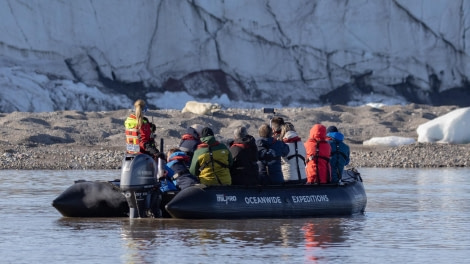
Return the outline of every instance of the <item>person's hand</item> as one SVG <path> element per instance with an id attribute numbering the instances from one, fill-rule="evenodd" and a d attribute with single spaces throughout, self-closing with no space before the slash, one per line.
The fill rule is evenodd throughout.
<path id="1" fill-rule="evenodd" d="M 160 152 L 156 154 L 155 157 L 158 158 L 162 159 L 162 160 L 166 161 L 166 155 L 164 153 Z"/>
<path id="2" fill-rule="evenodd" d="M 145 143 L 145 151 L 149 154 L 153 156 L 154 156 L 158 155 L 158 151 L 153 145 L 149 143 Z"/>
<path id="3" fill-rule="evenodd" d="M 166 178 L 167 178 L 168 172 L 169 171 L 165 170 L 164 169 L 163 174 L 162 176 L 157 179 L 160 180 L 160 181 Z"/>

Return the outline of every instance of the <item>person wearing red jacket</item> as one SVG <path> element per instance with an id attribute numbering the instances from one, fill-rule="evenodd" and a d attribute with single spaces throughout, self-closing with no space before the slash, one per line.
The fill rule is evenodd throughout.
<path id="1" fill-rule="evenodd" d="M 323 184 L 331 182 L 331 171 L 329 161 L 331 151 L 331 147 L 326 140 L 326 127 L 320 124 L 315 124 L 310 130 L 309 138 L 304 144 L 306 151 L 306 164 L 307 184 L 316 184 L 320 183 Z"/>
<path id="2" fill-rule="evenodd" d="M 143 116 L 147 109 L 146 105 L 144 100 L 138 99 L 134 104 L 135 114 L 131 114 L 125 121 L 124 123 L 126 130 L 126 149 L 127 153 L 132 154 L 143 153 L 151 155 L 156 156 L 159 152 L 156 147 L 155 141 L 152 134 L 155 130 L 155 125 L 149 122 L 147 118 Z"/>

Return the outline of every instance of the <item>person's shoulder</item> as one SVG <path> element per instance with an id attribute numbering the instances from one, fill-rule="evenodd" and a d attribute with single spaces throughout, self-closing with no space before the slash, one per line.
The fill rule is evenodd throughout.
<path id="1" fill-rule="evenodd" d="M 201 153 L 209 151 L 208 150 L 208 145 L 203 143 L 199 144 L 198 144 L 194 152 L 194 156 L 195 156 Z"/>
<path id="2" fill-rule="evenodd" d="M 266 141 L 266 138 L 260 137 L 256 138 L 255 139 L 255 143 L 258 144 L 259 144 Z"/>
<path id="3" fill-rule="evenodd" d="M 229 149 L 229 146 L 228 146 L 224 143 L 223 142 L 219 142 L 218 147 L 222 149 Z"/>

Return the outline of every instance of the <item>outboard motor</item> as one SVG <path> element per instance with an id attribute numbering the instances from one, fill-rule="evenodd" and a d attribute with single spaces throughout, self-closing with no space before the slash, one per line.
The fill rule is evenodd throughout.
<path id="1" fill-rule="evenodd" d="M 129 218 L 161 217 L 160 205 L 162 197 L 159 183 L 157 179 L 157 164 L 153 158 L 146 154 L 140 154 L 134 155 L 130 154 L 126 154 L 123 159 L 120 184 L 120 187 L 126 198 L 129 208 Z"/>

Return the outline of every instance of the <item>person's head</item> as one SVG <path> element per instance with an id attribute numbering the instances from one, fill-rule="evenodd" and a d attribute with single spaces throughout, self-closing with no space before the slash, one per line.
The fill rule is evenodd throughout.
<path id="1" fill-rule="evenodd" d="M 202 131 L 204 127 L 203 125 L 199 124 L 194 124 L 190 126 L 192 127 L 191 128 L 195 129 L 195 130 L 199 137 L 201 137 Z"/>
<path id="2" fill-rule="evenodd" d="M 336 126 L 329 126 L 326 131 L 327 133 L 334 132 L 339 132 Z"/>
<path id="3" fill-rule="evenodd" d="M 282 127 L 280 135 L 280 138 L 284 138 L 284 137 L 288 131 L 295 131 L 294 125 L 293 124 L 289 122 L 285 122 L 283 126 Z"/>
<path id="4" fill-rule="evenodd" d="M 320 124 L 315 124 L 310 130 L 310 135 L 308 136 L 312 139 L 319 140 L 324 140 L 326 135 L 326 127 Z"/>
<path id="5" fill-rule="evenodd" d="M 182 151 L 178 148 L 172 148 L 168 150 L 167 153 L 167 157 L 168 157 L 172 156 L 170 155 L 176 152 L 180 152 Z"/>
<path id="6" fill-rule="evenodd" d="M 272 129 L 268 124 L 264 124 L 259 127 L 259 136 L 265 138 L 271 137 L 273 133 Z"/>
<path id="7" fill-rule="evenodd" d="M 183 135 L 182 134 L 182 139 L 184 139 L 186 135 L 190 135 L 195 139 L 200 139 L 200 136 L 198 132 L 192 127 L 188 127 Z"/>
<path id="8" fill-rule="evenodd" d="M 202 137 L 214 136 L 214 134 L 211 128 L 207 127 L 206 127 L 202 129 L 201 136 Z"/>
<path id="9" fill-rule="evenodd" d="M 284 125 L 284 119 L 282 117 L 276 116 L 272 118 L 271 121 L 272 130 L 273 132 L 278 134 L 281 133 L 282 126 Z"/>
<path id="10" fill-rule="evenodd" d="M 183 151 L 176 147 L 175 148 L 171 148 L 167 153 L 167 162 L 169 162 L 175 160 L 181 160 L 185 162 L 190 162 L 190 157 Z"/>
<path id="11" fill-rule="evenodd" d="M 242 139 L 248 135 L 246 127 L 242 126 L 238 127 L 234 130 L 234 138 L 237 139 Z"/>
<path id="12" fill-rule="evenodd" d="M 147 107 L 145 101 L 141 99 L 139 99 L 135 101 L 134 106 L 135 115 L 137 120 L 137 127 L 140 128 L 142 124 L 143 120 L 144 114 L 147 110 Z"/>

